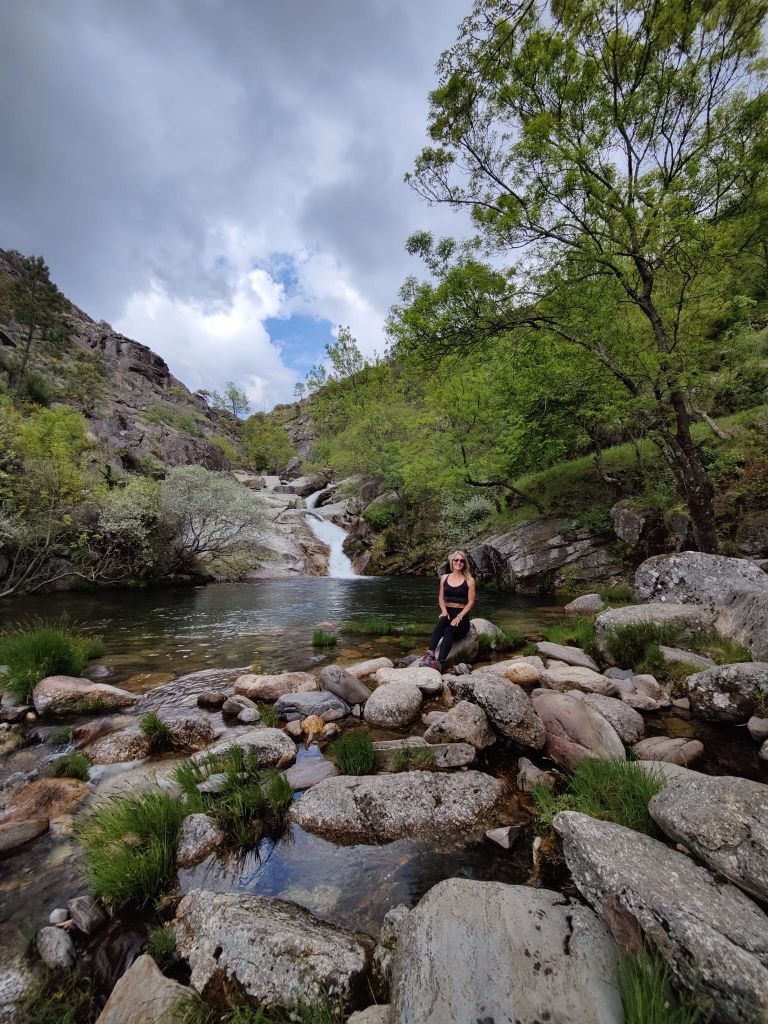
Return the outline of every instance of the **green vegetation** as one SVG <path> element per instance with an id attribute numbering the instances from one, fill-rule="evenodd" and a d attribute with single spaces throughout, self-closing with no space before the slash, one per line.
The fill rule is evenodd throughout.
<path id="1" fill-rule="evenodd" d="M 648 810 L 648 804 L 652 796 L 664 788 L 666 781 L 661 771 L 648 773 L 636 762 L 617 759 L 584 758 L 578 765 L 575 772 L 568 778 L 565 792 L 557 796 L 544 785 L 537 785 L 532 793 L 539 821 L 550 826 L 553 819 L 563 809 L 577 811 L 598 819 L 610 821 L 652 836 L 661 835 Z"/>
<path id="2" fill-rule="evenodd" d="M 45 971 L 41 979 L 32 983 L 17 1004 L 14 1018 L 18 1024 L 92 1024 L 100 1014 L 93 982 L 80 968 L 69 971 Z"/>
<path id="3" fill-rule="evenodd" d="M 192 414 L 166 402 L 157 402 L 142 413 L 142 417 L 147 423 L 169 425 L 181 433 L 194 437 L 202 437 L 202 432 L 197 421 Z"/>
<path id="4" fill-rule="evenodd" d="M 689 994 L 678 996 L 672 987 L 670 969 L 657 958 L 643 951 L 635 956 L 624 955 L 620 958 L 618 976 L 625 1017 L 625 1024 L 706 1024 L 711 1015 L 703 1012 Z"/>
<path id="5" fill-rule="evenodd" d="M 321 629 L 316 629 L 313 633 L 312 645 L 316 647 L 330 647 L 335 646 L 338 642 L 338 638 L 335 633 L 327 632 Z"/>
<path id="6" fill-rule="evenodd" d="M 345 733 L 331 746 L 331 753 L 339 771 L 343 775 L 352 775 L 356 776 L 374 774 L 376 770 L 376 757 L 373 747 L 373 742 L 367 730 L 363 729 L 356 729 Z"/>
<path id="7" fill-rule="evenodd" d="M 664 658 L 659 646 L 681 647 L 692 652 L 709 656 L 718 664 L 725 664 L 741 661 L 751 661 L 751 655 L 747 648 L 727 638 L 705 631 L 690 632 L 686 626 L 673 623 L 658 625 L 652 622 L 638 622 L 617 628 L 606 639 L 606 649 L 613 660 L 621 666 L 634 668 L 637 672 L 654 674 L 659 680 L 674 682 L 700 670 L 696 665 L 685 663 L 668 663 Z"/>
<path id="8" fill-rule="evenodd" d="M 158 927 L 150 931 L 147 940 L 146 951 L 155 961 L 160 969 L 164 970 L 173 960 L 176 949 L 176 939 L 175 930 L 171 927 Z"/>
<path id="9" fill-rule="evenodd" d="M 45 773 L 48 777 L 80 779 L 84 781 L 88 780 L 91 761 L 83 751 L 76 750 L 55 759 L 46 766 Z"/>
<path id="10" fill-rule="evenodd" d="M 260 703 L 258 706 L 259 715 L 265 726 L 272 728 L 278 727 L 280 721 L 279 716 L 272 705 L 264 703 Z"/>
<path id="11" fill-rule="evenodd" d="M 614 583 L 597 587 L 594 592 L 598 593 L 605 604 L 614 607 L 634 603 L 634 592 L 632 587 L 627 584 L 621 583 Z"/>
<path id="12" fill-rule="evenodd" d="M 435 753 L 430 746 L 404 746 L 395 751 L 391 765 L 395 771 L 415 769 L 425 769 L 435 766 Z"/>
<path id="13" fill-rule="evenodd" d="M 69 745 L 74 739 L 72 726 L 60 726 L 53 730 L 49 735 L 47 740 L 50 745 L 55 748 L 61 748 Z"/>
<path id="14" fill-rule="evenodd" d="M 188 759 L 177 766 L 173 775 L 185 795 L 189 814 L 193 811 L 205 812 L 214 819 L 232 845 L 241 848 L 252 846 L 266 833 L 276 834 L 282 830 L 293 795 L 292 789 L 282 773 L 273 769 L 259 769 L 258 754 L 252 749 L 234 745 L 219 753 L 209 754 L 197 760 Z M 223 774 L 220 790 L 215 794 L 204 794 L 197 789 L 198 785 L 214 774 Z"/>
<path id="15" fill-rule="evenodd" d="M 141 733 L 148 739 L 150 746 L 150 753 L 157 754 L 169 750 L 173 744 L 173 735 L 168 726 L 162 722 L 156 713 L 150 712 L 143 717 L 140 724 Z"/>
<path id="16" fill-rule="evenodd" d="M 262 413 L 258 413 L 248 418 L 243 429 L 242 441 L 247 457 L 256 470 L 270 474 L 279 472 L 295 456 L 296 452 L 284 428 Z"/>
<path id="17" fill-rule="evenodd" d="M 348 1017 L 342 1003 L 325 994 L 309 1003 L 302 1001 L 292 1007 L 253 1007 L 247 1004 L 236 1006 L 225 1012 L 216 1011 L 202 1002 L 196 995 L 191 994 L 189 1001 L 183 1009 L 177 1024 L 341 1024 Z"/>
<path id="18" fill-rule="evenodd" d="M 432 625 L 416 623 L 399 623 L 382 616 L 374 616 L 359 620 L 350 620 L 342 623 L 342 630 L 347 633 L 380 636 L 418 636 L 429 635 L 432 630 Z"/>
<path id="19" fill-rule="evenodd" d="M 671 623 L 659 625 L 649 621 L 633 623 L 618 628 L 606 637 L 605 644 L 607 652 L 617 664 L 627 667 L 635 667 L 644 662 L 649 656 L 656 662 L 656 653 L 660 659 L 661 655 L 658 649 L 659 645 L 676 646 L 686 632 L 685 627 Z"/>
<path id="20" fill-rule="evenodd" d="M 0 633 L 0 664 L 8 665 L 9 671 L 2 681 L 3 690 L 21 702 L 29 701 L 35 685 L 47 676 L 61 674 L 80 677 L 91 659 L 100 656 L 104 650 L 102 638 L 79 631 L 64 617 L 57 623 L 47 623 L 42 620 L 34 620 L 11 627 Z"/>
<path id="21" fill-rule="evenodd" d="M 79 823 L 78 834 L 84 848 L 83 863 L 85 873 L 97 895 L 107 906 L 115 908 L 131 905 L 138 908 L 152 905 L 167 892 L 175 871 L 175 854 L 181 823 L 190 810 L 184 802 L 162 791 L 155 790 L 133 796 L 114 797 L 101 803 Z"/>
<path id="22" fill-rule="evenodd" d="M 571 619 L 566 619 L 559 623 L 549 626 L 543 630 L 544 635 L 548 641 L 569 646 L 579 647 L 594 659 L 598 659 L 600 655 L 596 637 L 595 617 L 580 617 Z"/>

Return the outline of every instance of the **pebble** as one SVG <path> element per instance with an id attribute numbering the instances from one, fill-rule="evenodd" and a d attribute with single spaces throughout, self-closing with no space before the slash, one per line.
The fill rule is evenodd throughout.
<path id="1" fill-rule="evenodd" d="M 60 925 L 67 921 L 70 917 L 69 912 L 66 908 L 56 908 L 50 913 L 49 922 L 52 925 Z"/>

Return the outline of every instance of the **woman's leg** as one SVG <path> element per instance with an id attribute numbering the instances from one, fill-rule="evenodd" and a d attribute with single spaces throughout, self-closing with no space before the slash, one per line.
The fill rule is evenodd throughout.
<path id="1" fill-rule="evenodd" d="M 468 618 L 464 618 L 457 627 L 450 626 L 450 619 L 449 619 L 438 647 L 434 648 L 436 660 L 442 663 L 446 660 L 454 643 L 464 638 L 468 634 L 470 625 Z"/>
<path id="2" fill-rule="evenodd" d="M 436 624 L 429 642 L 429 651 L 436 652 L 438 646 L 445 632 L 446 628 L 450 628 L 450 618 L 441 615 Z"/>

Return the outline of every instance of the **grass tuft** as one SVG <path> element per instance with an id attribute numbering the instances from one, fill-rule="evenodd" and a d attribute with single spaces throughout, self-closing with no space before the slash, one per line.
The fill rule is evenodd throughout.
<path id="1" fill-rule="evenodd" d="M 66 617 L 62 617 L 57 623 L 48 623 L 38 618 L 3 631 L 0 635 L 0 663 L 8 666 L 9 671 L 3 678 L 3 691 L 9 693 L 18 701 L 24 703 L 30 701 L 34 686 L 46 676 L 58 674 L 81 676 L 89 660 L 103 654 L 104 645 L 101 637 L 87 634 L 75 628 Z"/>
<path id="2" fill-rule="evenodd" d="M 666 662 L 660 649 L 661 645 L 675 647 L 685 644 L 684 648 L 695 653 L 707 655 L 718 664 L 751 661 L 751 655 L 747 648 L 729 639 L 707 631 L 688 632 L 684 625 L 672 623 L 658 625 L 652 622 L 638 622 L 617 628 L 606 639 L 606 649 L 613 660 L 622 667 L 633 667 L 636 671 L 655 675 L 662 682 L 679 680 L 681 670 L 672 663 Z M 691 666 L 686 675 L 699 670 Z"/>
<path id="3" fill-rule="evenodd" d="M 155 961 L 160 969 L 164 970 L 173 960 L 176 949 L 176 936 L 173 927 L 157 927 L 150 932 L 147 940 L 146 951 Z"/>
<path id="4" fill-rule="evenodd" d="M 173 736 L 171 731 L 155 712 L 150 712 L 141 719 L 140 730 L 150 743 L 150 753 L 157 754 L 169 750 L 173 744 Z"/>
<path id="5" fill-rule="evenodd" d="M 580 617 L 553 624 L 542 630 L 547 641 L 568 646 L 576 646 L 596 660 L 601 656 L 597 643 L 595 617 Z"/>
<path id="6" fill-rule="evenodd" d="M 276 728 L 279 724 L 279 716 L 272 705 L 264 703 L 260 703 L 258 706 L 259 716 L 264 725 L 271 728 Z"/>
<path id="7" fill-rule="evenodd" d="M 316 629 L 313 633 L 312 645 L 316 647 L 324 647 L 326 648 L 334 646 L 338 643 L 338 636 L 334 633 L 327 632 L 321 629 Z"/>
<path id="8" fill-rule="evenodd" d="M 393 770 L 398 771 L 412 769 L 423 769 L 434 766 L 435 762 L 435 754 L 431 747 L 427 746 L 419 746 L 411 747 L 405 746 L 398 749 L 393 756 L 392 764 Z"/>
<path id="9" fill-rule="evenodd" d="M 584 758 L 568 780 L 566 791 L 558 796 L 542 784 L 535 786 L 532 793 L 539 821 L 550 826 L 553 819 L 561 810 L 577 811 L 598 819 L 610 821 L 655 837 L 661 834 L 648 809 L 649 800 L 667 784 L 661 770 L 648 773 L 636 762 L 610 758 L 606 759 Z"/>
<path id="10" fill-rule="evenodd" d="M 101 803 L 79 825 L 78 834 L 84 849 L 83 861 L 85 872 L 98 897 L 108 906 L 117 908 L 130 905 L 139 908 L 153 904 L 167 892 L 175 871 L 175 853 L 182 821 L 191 811 L 185 803 L 160 790 L 129 796 L 118 796 Z"/>
<path id="11" fill-rule="evenodd" d="M 48 743 L 55 748 L 63 748 L 73 742 L 74 734 L 74 729 L 70 726 L 62 726 L 57 728 L 48 735 Z"/>
<path id="12" fill-rule="evenodd" d="M 332 745 L 331 752 L 339 772 L 343 775 L 350 775 L 354 776 L 374 774 L 376 769 L 376 758 L 371 737 L 366 729 L 357 729 L 345 733 Z"/>
<path id="13" fill-rule="evenodd" d="M 190 997 L 183 1006 L 180 1015 L 174 1018 L 180 1024 L 341 1024 L 347 1017 L 343 1003 L 324 993 L 309 1003 L 302 1000 L 292 1007 L 254 1007 L 248 1004 L 239 1005 L 224 1011 L 217 1011 L 207 1005 L 190 989 Z"/>
<path id="14" fill-rule="evenodd" d="M 45 769 L 46 776 L 53 778 L 72 778 L 87 781 L 92 763 L 84 752 L 77 750 L 59 757 L 48 764 Z"/>
<path id="15" fill-rule="evenodd" d="M 624 583 L 618 583 L 616 584 L 609 584 L 598 587 L 595 591 L 601 598 L 605 604 L 614 607 L 634 603 L 634 592 L 632 587 Z"/>
<path id="16" fill-rule="evenodd" d="M 92 1024 L 100 1014 L 93 983 L 78 967 L 71 971 L 45 971 L 43 977 L 30 986 L 16 1005 L 14 1019 L 19 1024 Z"/>
<path id="17" fill-rule="evenodd" d="M 619 960 L 618 981 L 625 1012 L 625 1024 L 705 1024 L 710 1015 L 704 1015 L 688 993 L 678 998 L 672 987 L 669 969 L 663 964 L 654 959 L 646 952 L 634 957 L 623 955 Z"/>
<path id="18" fill-rule="evenodd" d="M 382 616 L 374 616 L 359 620 L 351 620 L 343 623 L 342 628 L 345 633 L 361 634 L 379 636 L 428 636 L 432 631 L 433 626 L 422 623 L 413 623 L 409 622 L 399 623 Z"/>

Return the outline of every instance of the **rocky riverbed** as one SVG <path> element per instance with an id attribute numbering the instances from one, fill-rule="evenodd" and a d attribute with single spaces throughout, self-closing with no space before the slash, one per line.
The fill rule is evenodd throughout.
<path id="1" fill-rule="evenodd" d="M 644 945 L 669 968 L 675 987 L 697 999 L 714 1022 L 768 1021 L 768 757 L 768 664 L 759 660 L 766 639 L 757 615 L 768 581 L 732 559 L 681 555 L 649 560 L 637 573 L 641 604 L 600 611 L 597 599 L 593 650 L 539 640 L 534 654 L 478 657 L 478 634 L 493 638 L 494 626 L 479 619 L 443 674 L 407 659 L 338 657 L 320 671 L 264 674 L 237 668 L 196 672 L 160 684 L 141 695 L 100 680 L 52 677 L 37 684 L 31 706 L 4 709 L 0 837 L 5 915 L 0 1019 L 14 1021 L 15 1002 L 44 966 L 64 973 L 84 965 L 96 978 L 100 1024 L 154 1020 L 196 993 L 217 1010 L 244 999 L 253 1005 L 280 1006 L 327 995 L 345 1007 L 350 1022 L 443 1023 L 450 1020 L 622 1022 L 617 973 L 618 953 Z M 211 815 L 197 811 L 184 818 L 176 847 L 175 895 L 138 914 L 103 906 L 83 878 L 75 824 L 115 795 L 162 792 L 184 799 L 173 771 L 183 759 L 204 767 L 211 754 L 234 745 L 258 768 L 280 771 L 295 793 L 284 829 L 236 853 Z M 584 759 L 636 760 L 664 784 L 648 807 L 656 835 L 563 809 L 546 829 L 536 817 L 530 791 L 536 784 L 560 791 Z M 611 636 L 634 623 L 676 624 L 679 647 L 663 646 L 665 663 L 688 666 L 667 681 L 620 663 Z M 750 646 L 754 660 L 717 665 L 684 645 L 703 628 L 715 628 Z M 374 773 L 342 776 L 331 748 L 338 736 L 365 732 L 373 739 Z M 161 918 L 175 931 L 176 951 L 167 977 L 143 951 L 148 929 Z M 90 760 L 87 780 L 46 777 L 45 762 L 77 748 Z M 155 753 L 141 722 L 151 712 L 167 729 L 165 753 Z M 55 752 L 49 740 L 63 724 L 73 727 L 66 746 Z M 25 953 L 24 920 L 36 928 L 34 955 Z M 202 778 L 200 792 L 218 792 L 215 772 Z"/>

